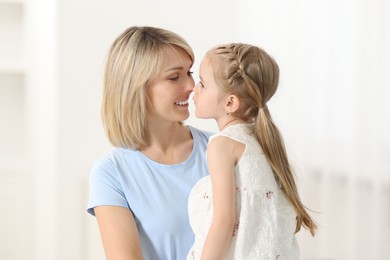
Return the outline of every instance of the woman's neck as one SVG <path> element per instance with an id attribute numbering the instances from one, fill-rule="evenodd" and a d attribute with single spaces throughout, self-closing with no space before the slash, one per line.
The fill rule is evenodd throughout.
<path id="1" fill-rule="evenodd" d="M 151 159 L 157 162 L 164 164 L 176 164 L 186 160 L 189 156 L 192 151 L 193 142 L 191 134 L 189 129 L 185 126 L 178 123 L 164 126 L 160 125 L 156 126 L 149 126 L 146 132 L 146 139 L 148 145 L 140 149 L 142 153 Z"/>

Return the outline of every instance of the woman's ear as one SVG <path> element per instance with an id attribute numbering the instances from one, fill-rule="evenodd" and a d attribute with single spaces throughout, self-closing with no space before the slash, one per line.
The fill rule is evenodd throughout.
<path id="1" fill-rule="evenodd" d="M 240 101 L 236 95 L 229 95 L 227 98 L 225 108 L 226 113 L 233 113 L 238 110 L 238 109 L 240 105 Z"/>

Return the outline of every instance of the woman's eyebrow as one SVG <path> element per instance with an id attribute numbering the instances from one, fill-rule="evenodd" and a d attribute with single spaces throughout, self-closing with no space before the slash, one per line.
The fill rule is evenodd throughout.
<path id="1" fill-rule="evenodd" d="M 185 68 L 181 66 L 176 67 L 168 68 L 168 69 L 164 71 L 167 72 L 175 70 L 182 70 Z"/>

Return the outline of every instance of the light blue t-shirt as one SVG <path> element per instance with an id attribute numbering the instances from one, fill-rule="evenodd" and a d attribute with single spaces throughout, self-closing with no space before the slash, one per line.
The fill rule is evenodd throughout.
<path id="1" fill-rule="evenodd" d="M 187 208 L 189 193 L 198 180 L 208 174 L 207 165 L 205 156 L 207 144 L 210 133 L 188 126 L 192 134 L 194 142 L 192 153 L 186 161 L 173 165 L 166 165 L 158 163 L 148 158 L 138 150 L 134 150 L 122 148 L 116 148 L 96 163 L 91 170 L 90 179 L 90 190 L 88 206 L 88 212 L 94 216 L 93 207 L 107 205 L 129 208 L 133 212 L 141 240 L 144 260 L 178 260 L 185 259 L 188 252 L 194 241 L 194 235 L 189 224 Z"/>

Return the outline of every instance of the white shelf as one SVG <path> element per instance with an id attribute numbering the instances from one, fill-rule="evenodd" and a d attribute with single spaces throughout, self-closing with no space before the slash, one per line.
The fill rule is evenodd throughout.
<path id="1" fill-rule="evenodd" d="M 12 73 L 10 74 L 18 73 L 22 73 L 24 70 L 24 17 L 23 19 L 24 11 L 22 5 L 6 4 L 4 3 L 18 3 L 18 1 L 12 0 L 0 0 L 0 69 L 0 73 Z"/>
<path id="2" fill-rule="evenodd" d="M 0 231 L 0 259 L 8 259 L 13 260 L 30 258 L 31 252 L 29 244 L 31 244 L 31 221 L 25 218 L 23 213 L 31 211 L 31 190 L 32 184 L 30 170 L 28 166 L 26 117 L 26 77 L 24 52 L 25 48 L 25 11 L 24 0 L 0 0 L 0 212 Z"/>
<path id="3" fill-rule="evenodd" d="M 24 2 L 24 0 L 0 0 L 0 4 L 23 4 Z"/>
<path id="4" fill-rule="evenodd" d="M 0 236 L 0 242 L 2 246 L 0 248 L 0 258 L 3 259 L 15 260 L 20 259 L 29 259 L 23 249 L 25 248 L 25 244 L 29 242 L 29 238 L 25 236 L 29 229 L 29 222 L 27 217 L 26 219 L 26 213 L 30 208 L 31 201 L 29 198 L 30 194 L 27 192 L 30 190 L 28 180 L 24 176 L 15 175 L 1 179 L 0 186 L 0 204 L 1 212 L 0 221 L 1 219 L 0 228 L 1 229 Z"/>
<path id="5" fill-rule="evenodd" d="M 0 133 L 0 177 L 11 176 L 17 174 L 21 174 L 24 172 L 26 156 L 25 119 L 25 77 L 24 54 L 24 9 L 22 5 L 23 0 L 0 0 L 0 98 L 0 120 L 1 124 Z"/>
<path id="6" fill-rule="evenodd" d="M 20 64 L 10 64 L 12 63 L 6 64 L 1 64 L 1 61 L 0 64 L 0 76 L 3 75 L 9 74 L 14 75 L 24 75 L 25 73 L 25 69 L 24 65 Z"/>
<path id="7" fill-rule="evenodd" d="M 0 133 L 0 172 L 9 171 L 14 169 L 18 171 L 23 167 L 25 167 L 26 151 L 25 115 L 26 117 L 25 108 L 25 78 L 23 75 L 13 74 L 0 74 L 0 120 L 1 124 Z"/>

